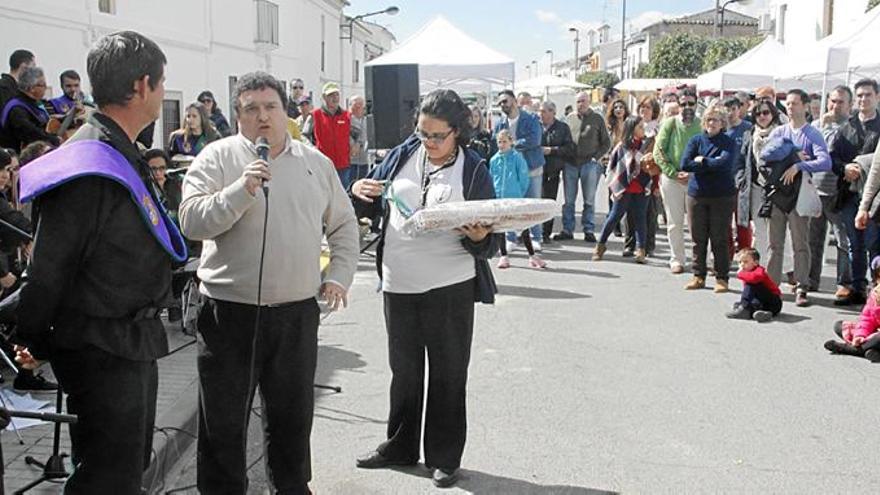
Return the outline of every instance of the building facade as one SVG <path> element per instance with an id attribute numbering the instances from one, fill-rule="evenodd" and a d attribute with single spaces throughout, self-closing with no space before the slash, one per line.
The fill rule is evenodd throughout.
<path id="1" fill-rule="evenodd" d="M 848 25 L 863 16 L 867 8 L 868 0 L 771 0 L 769 16 L 777 42 L 785 44 L 800 44 L 811 43 L 843 29 Z"/>
<path id="2" fill-rule="evenodd" d="M 58 76 L 65 69 L 75 69 L 83 78 L 83 88 L 87 93 L 89 86 L 85 66 L 86 56 L 91 45 L 103 35 L 120 30 L 136 30 L 157 42 L 168 57 L 166 69 L 166 99 L 154 139 L 157 146 L 162 145 L 170 132 L 180 126 L 182 111 L 202 90 L 210 89 L 231 122 L 231 91 L 239 75 L 255 70 L 264 70 L 287 82 L 296 77 L 303 79 L 307 90 L 318 97 L 322 83 L 333 81 L 341 84 L 343 97 L 364 91 L 363 62 L 393 48 L 394 36 L 386 29 L 371 23 L 355 22 L 347 39 L 349 23 L 343 13 L 347 0 L 291 0 L 276 3 L 265 0 L 150 0 L 87 0 L 78 2 L 39 0 L 4 0 L 0 5 L 0 54 L 4 60 L 14 49 L 25 48 L 35 53 L 38 65 L 46 70 L 49 95 L 60 95 Z"/>

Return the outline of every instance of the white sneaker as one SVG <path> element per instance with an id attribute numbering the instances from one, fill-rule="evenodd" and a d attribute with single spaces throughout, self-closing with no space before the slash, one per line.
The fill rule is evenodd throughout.
<path id="1" fill-rule="evenodd" d="M 517 245 L 514 241 L 507 240 L 506 243 L 506 249 L 508 253 L 511 253 L 516 249 Z"/>
<path id="2" fill-rule="evenodd" d="M 541 241 L 532 240 L 532 245 L 535 252 L 542 252 L 542 246 Z"/>

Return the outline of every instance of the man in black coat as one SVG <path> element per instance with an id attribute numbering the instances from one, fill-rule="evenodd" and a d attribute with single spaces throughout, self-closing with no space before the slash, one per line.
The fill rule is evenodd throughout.
<path id="1" fill-rule="evenodd" d="M 78 415 L 78 423 L 71 426 L 73 472 L 63 488 L 66 494 L 140 494 L 143 471 L 149 462 L 153 435 L 158 379 L 156 359 L 168 353 L 168 343 L 158 311 L 170 300 L 172 258 L 178 260 L 187 256 L 171 238 L 181 240 L 177 231 L 158 206 L 159 200 L 147 166 L 133 141 L 143 128 L 159 117 L 164 96 L 164 55 L 157 44 L 137 33 L 128 31 L 109 34 L 97 42 L 88 55 L 88 73 L 97 110 L 65 145 L 22 168 L 22 197 L 34 194 L 39 217 L 28 278 L 20 292 L 17 338 L 28 348 L 19 348 L 18 362 L 33 368 L 47 358 L 68 397 L 68 412 Z M 75 172 L 59 185 L 45 185 L 31 174 L 48 168 L 58 173 Z M 109 157 L 113 159 L 115 181 L 88 171 L 100 166 Z M 103 155 L 82 152 L 93 149 L 102 150 Z"/>
<path id="2" fill-rule="evenodd" d="M 9 60 L 10 72 L 0 75 L 0 111 L 6 105 L 7 101 L 18 94 L 18 82 L 19 74 L 27 67 L 31 67 L 35 66 L 35 58 L 33 53 L 27 50 L 21 49 L 14 51 L 11 55 Z"/>
<path id="3" fill-rule="evenodd" d="M 542 198 L 556 200 L 558 195 L 561 173 L 566 164 L 573 161 L 576 147 L 572 137 L 570 129 L 565 122 L 556 119 L 556 105 L 550 101 L 543 101 L 540 107 L 540 116 L 543 130 L 541 144 L 545 160 L 545 165 L 543 171 L 543 177 Z M 553 218 L 543 224 L 543 239 L 545 243 L 551 242 L 551 236 L 553 229 Z"/>
<path id="4" fill-rule="evenodd" d="M 30 143 L 37 141 L 45 141 L 54 146 L 60 144 L 59 137 L 46 131 L 46 126 L 49 120 L 49 115 L 42 101 L 46 91 L 46 80 L 43 70 L 38 67 L 27 67 L 20 72 L 18 79 L 18 94 L 10 99 L 0 112 L 0 146 L 19 152 Z"/>

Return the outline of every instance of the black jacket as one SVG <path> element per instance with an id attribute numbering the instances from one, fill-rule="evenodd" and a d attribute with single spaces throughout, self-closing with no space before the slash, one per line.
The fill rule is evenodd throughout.
<path id="1" fill-rule="evenodd" d="M 30 110 L 17 106 L 10 111 L 6 121 L 0 129 L 0 146 L 13 149 L 18 152 L 30 143 L 41 140 L 57 147 L 60 143 L 58 136 L 46 132 L 46 122 L 41 120 L 35 115 L 43 111 L 39 106 L 38 102 L 26 94 L 19 92 L 17 96 L 26 105 L 31 108 Z"/>
<path id="2" fill-rule="evenodd" d="M 28 278 L 21 290 L 18 308 L 18 338 L 30 347 L 36 358 L 51 357 L 51 348 L 77 349 L 90 345 L 126 359 L 149 361 L 168 353 L 167 337 L 160 319 L 144 316 L 145 310 L 161 307 L 170 300 L 172 260 L 150 233 L 128 190 L 115 181 L 95 176 L 85 176 L 71 181 L 45 193 L 36 200 L 35 213 L 38 217 L 36 235 Z M 70 140 L 99 139 L 123 154 L 151 191 L 152 185 L 148 166 L 123 130 L 109 117 L 96 112 Z"/>
<path id="3" fill-rule="evenodd" d="M 31 223 L 23 213 L 13 208 L 4 194 L 0 194 L 0 219 L 10 225 L 0 225 L 0 277 L 4 276 L 12 270 L 12 265 L 9 261 L 14 255 L 17 248 L 28 241 L 29 239 L 16 232 L 12 227 L 14 227 L 26 233 L 31 234 Z"/>
<path id="4" fill-rule="evenodd" d="M 550 147 L 551 151 L 545 158 L 544 175 L 551 176 L 557 174 L 564 169 L 565 165 L 573 163 L 576 152 L 576 145 L 573 140 L 569 126 L 560 120 L 554 118 L 554 122 L 546 129 L 542 132 L 541 146 Z"/>
<path id="5" fill-rule="evenodd" d="M 476 243 L 464 236 L 461 241 L 462 245 L 475 258 L 475 302 L 494 303 L 494 296 L 498 291 L 488 261 L 498 250 L 503 238 L 502 234 L 490 234 L 483 241 Z M 487 167 L 477 154 L 469 150 L 465 150 L 463 177 L 464 190 L 463 195 L 466 201 L 496 198 L 493 183 Z M 406 141 L 389 152 L 384 161 L 370 172 L 368 178 L 378 180 L 393 180 L 410 157 L 420 147 L 420 140 L 415 136 L 410 136 Z M 380 279 L 382 275 L 382 265 L 386 228 L 390 214 L 378 199 L 372 203 L 364 202 L 352 196 L 355 212 L 358 218 L 383 218 L 383 227 L 377 247 L 376 266 Z"/>
<path id="6" fill-rule="evenodd" d="M 842 124 L 829 145 L 829 152 L 832 159 L 832 169 L 838 176 L 838 192 L 840 196 L 848 198 L 853 194 L 849 189 L 849 183 L 843 180 L 844 171 L 846 165 L 854 162 L 857 156 L 865 154 L 873 154 L 877 148 L 880 137 L 880 112 L 878 112 L 873 119 L 862 123 L 857 114 L 852 115 L 846 123 Z"/>
<path id="7" fill-rule="evenodd" d="M 486 129 L 481 129 L 474 132 L 468 145 L 467 148 L 475 152 L 482 160 L 487 160 L 491 157 L 492 143 L 492 134 Z"/>
<path id="8" fill-rule="evenodd" d="M 0 74 L 0 111 L 4 107 L 8 100 L 17 95 L 19 91 L 16 80 L 8 73 Z"/>

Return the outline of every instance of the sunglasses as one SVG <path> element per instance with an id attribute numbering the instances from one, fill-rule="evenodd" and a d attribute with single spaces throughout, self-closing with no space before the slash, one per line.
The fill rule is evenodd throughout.
<path id="1" fill-rule="evenodd" d="M 680 106 L 683 107 L 694 107 L 698 104 L 694 101 L 682 101 L 684 102 L 680 102 Z"/>
<path id="2" fill-rule="evenodd" d="M 756 115 L 759 116 L 771 116 L 772 114 L 773 113 L 769 110 L 763 110 L 756 112 Z"/>

